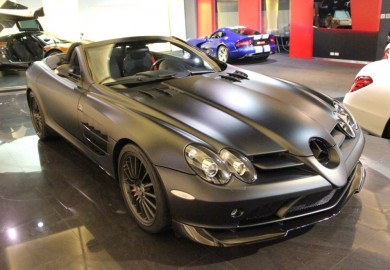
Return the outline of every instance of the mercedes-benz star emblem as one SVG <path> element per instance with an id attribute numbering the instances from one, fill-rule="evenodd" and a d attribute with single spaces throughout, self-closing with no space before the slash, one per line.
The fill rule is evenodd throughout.
<path id="1" fill-rule="evenodd" d="M 320 163 L 324 165 L 328 162 L 329 156 L 329 154 L 328 149 L 325 143 L 318 139 L 312 139 L 310 142 L 310 147 L 312 151 L 314 156 Z"/>

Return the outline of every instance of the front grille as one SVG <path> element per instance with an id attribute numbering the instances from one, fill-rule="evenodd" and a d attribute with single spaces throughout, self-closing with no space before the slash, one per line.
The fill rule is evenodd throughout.
<path id="1" fill-rule="evenodd" d="M 240 224 L 241 226 L 246 225 L 252 224 L 253 223 L 257 223 L 263 221 L 271 220 L 276 218 L 275 214 L 282 205 L 285 204 L 285 201 L 280 201 L 278 202 L 273 202 L 264 204 L 254 209 L 254 210 L 247 214 L 245 220 L 241 221 Z"/>
<path id="2" fill-rule="evenodd" d="M 268 154 L 251 156 L 249 158 L 256 170 L 257 174 L 261 180 L 261 184 L 267 183 L 284 181 L 288 181 L 294 179 L 300 179 L 316 175 L 318 174 L 311 169 L 301 161 L 286 152 L 277 152 Z"/>
<path id="3" fill-rule="evenodd" d="M 337 203 L 337 201 L 343 193 L 343 189 L 336 189 L 338 190 L 325 191 L 307 195 L 302 197 L 303 198 L 298 197 L 282 200 L 275 202 L 271 202 L 261 205 L 253 210 L 245 216 L 245 219 L 241 220 L 239 226 L 243 226 L 243 227 L 255 225 L 266 224 L 280 221 L 286 218 L 290 218 L 296 216 L 307 214 L 319 211 L 323 209 L 327 209 Z M 280 210 L 288 206 L 296 201 L 286 212 L 285 216 L 281 217 L 277 214 Z"/>
<path id="4" fill-rule="evenodd" d="M 314 194 L 306 196 L 300 200 L 292 207 L 288 210 L 287 215 L 301 213 L 307 210 L 311 210 L 317 207 L 320 207 L 328 203 L 329 203 L 336 193 L 336 189 L 331 191 L 327 191 Z"/>

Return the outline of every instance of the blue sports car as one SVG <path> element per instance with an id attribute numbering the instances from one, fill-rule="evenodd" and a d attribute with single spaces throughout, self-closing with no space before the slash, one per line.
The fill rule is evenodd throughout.
<path id="1" fill-rule="evenodd" d="M 255 57 L 265 59 L 271 54 L 274 54 L 276 50 L 275 39 L 272 34 L 262 34 L 256 30 L 242 26 L 238 26 L 234 27 L 226 27 L 217 29 L 212 35 L 201 38 L 195 38 L 187 40 L 188 43 L 199 48 L 208 54 L 224 62 L 234 59 L 242 59 L 246 57 Z"/>

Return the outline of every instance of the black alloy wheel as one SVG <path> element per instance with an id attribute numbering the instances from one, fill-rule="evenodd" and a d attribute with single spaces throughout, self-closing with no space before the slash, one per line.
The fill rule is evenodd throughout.
<path id="1" fill-rule="evenodd" d="M 40 105 L 39 105 L 37 100 L 34 95 L 31 91 L 28 96 L 29 105 L 31 121 L 32 121 L 34 129 L 38 136 L 41 140 L 46 140 L 52 137 L 52 134 L 47 125 L 46 126 L 45 118 L 42 112 Z"/>
<path id="2" fill-rule="evenodd" d="M 168 216 L 168 212 L 163 191 L 161 187 L 160 181 L 156 171 L 152 164 L 140 148 L 132 144 L 124 145 L 119 157 L 118 168 L 118 174 L 120 186 L 125 202 L 131 214 L 139 226 L 144 230 L 150 233 L 157 233 L 166 228 L 169 222 Z"/>

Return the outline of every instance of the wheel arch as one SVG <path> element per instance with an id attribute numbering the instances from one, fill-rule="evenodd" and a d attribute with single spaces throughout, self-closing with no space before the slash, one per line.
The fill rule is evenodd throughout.
<path id="1" fill-rule="evenodd" d="M 118 168 L 119 156 L 121 151 L 125 145 L 129 144 L 133 144 L 140 148 L 141 150 L 145 152 L 141 147 L 132 140 L 127 138 L 122 138 L 124 139 L 121 139 L 116 143 L 114 147 L 112 157 L 113 155 L 113 165 L 115 177 L 116 181 L 118 181 Z M 148 156 L 148 155 L 146 152 L 145 154 Z"/>
<path id="2" fill-rule="evenodd" d="M 163 190 L 164 196 L 165 194 L 164 199 L 168 207 L 168 212 L 169 214 L 171 208 L 170 207 L 168 198 L 169 196 L 168 192 L 158 171 L 155 167 L 156 165 L 153 163 L 149 153 L 142 147 L 134 141 L 128 138 L 123 138 L 118 141 L 115 146 L 113 152 L 113 162 L 115 177 L 115 182 L 116 180 L 119 184 L 118 166 L 119 162 L 119 157 L 122 150 L 126 145 L 131 144 L 132 144 L 139 148 L 146 156 L 154 168 L 157 176 L 157 180 Z"/>
<path id="3" fill-rule="evenodd" d="M 383 138 L 390 139 L 390 118 L 389 118 L 384 128 L 382 135 Z"/>
<path id="4" fill-rule="evenodd" d="M 30 102 L 31 104 L 30 99 L 30 93 L 32 92 L 31 88 L 27 88 L 26 91 L 26 96 L 28 107 L 30 108 L 31 105 Z"/>
<path id="5" fill-rule="evenodd" d="M 140 149 L 146 156 L 153 166 L 155 167 L 156 165 L 151 157 L 151 153 L 141 145 L 135 141 L 129 138 L 121 138 L 115 145 L 112 154 L 113 166 L 115 175 L 115 179 L 118 180 L 118 171 L 119 157 L 122 150 L 126 145 L 130 144 L 134 145 Z M 158 180 L 161 181 L 161 179 Z"/>

